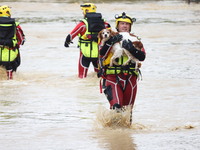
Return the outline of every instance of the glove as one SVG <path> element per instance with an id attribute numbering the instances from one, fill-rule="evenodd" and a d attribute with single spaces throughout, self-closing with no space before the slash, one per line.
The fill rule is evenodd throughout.
<path id="1" fill-rule="evenodd" d="M 65 47 L 69 47 L 69 44 L 72 43 L 71 40 L 71 35 L 69 34 L 66 38 L 64 45 Z"/>
<path id="2" fill-rule="evenodd" d="M 127 50 L 134 56 L 139 60 L 142 61 L 144 60 L 146 56 L 145 52 L 138 50 L 134 47 L 132 42 L 130 40 L 126 41 L 128 40 L 124 40 L 122 44 L 122 47 Z"/>
<path id="3" fill-rule="evenodd" d="M 123 36 L 119 34 L 118 34 L 114 36 L 109 39 L 106 43 L 110 45 L 112 45 L 122 40 Z"/>
<path id="4" fill-rule="evenodd" d="M 136 53 L 136 51 L 138 51 L 133 45 L 133 44 L 130 40 L 126 41 L 128 40 L 124 40 L 122 44 L 122 47 L 127 50 L 131 53 L 134 54 L 132 53 Z"/>

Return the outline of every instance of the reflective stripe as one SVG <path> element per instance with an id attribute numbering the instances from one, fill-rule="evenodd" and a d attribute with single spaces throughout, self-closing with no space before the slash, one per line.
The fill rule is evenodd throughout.
<path id="1" fill-rule="evenodd" d="M 0 24 L 0 26 L 12 26 L 12 24 Z"/>
<path id="2" fill-rule="evenodd" d="M 134 69 L 136 68 L 131 68 L 127 70 L 124 69 L 120 67 L 115 67 L 117 68 L 113 67 L 110 67 L 106 69 L 106 73 L 107 75 L 110 74 L 121 74 L 119 73 L 134 75 L 134 73 L 137 77 L 139 74 L 139 72 Z"/>

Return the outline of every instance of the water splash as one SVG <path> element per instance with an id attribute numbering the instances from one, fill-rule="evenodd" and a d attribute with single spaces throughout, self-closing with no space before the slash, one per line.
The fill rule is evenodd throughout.
<path id="1" fill-rule="evenodd" d="M 131 126 L 130 122 L 131 116 L 131 107 L 128 107 L 124 109 L 125 110 L 119 112 L 115 110 L 111 110 L 104 108 L 106 107 L 100 106 L 99 107 L 97 111 L 96 118 L 97 127 L 98 126 L 106 127 L 117 128 L 130 128 Z"/>

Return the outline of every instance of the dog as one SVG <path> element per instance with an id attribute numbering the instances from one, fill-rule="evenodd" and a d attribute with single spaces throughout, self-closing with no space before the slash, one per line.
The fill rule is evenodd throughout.
<path id="1" fill-rule="evenodd" d="M 123 48 L 122 49 L 122 44 L 124 40 L 131 40 L 133 44 L 133 45 L 136 49 L 141 50 L 143 46 L 139 39 L 134 35 L 130 33 L 126 32 L 115 32 L 110 29 L 103 29 L 98 33 L 98 37 L 101 41 L 101 45 L 99 46 L 103 46 L 107 40 L 108 40 L 113 36 L 117 34 L 121 34 L 123 36 L 122 41 L 115 43 L 112 48 L 111 51 L 113 54 L 110 60 L 110 65 L 112 68 L 113 64 L 118 65 L 119 65 L 115 60 L 117 59 L 115 58 L 120 58 L 121 56 L 125 54 L 128 58 L 128 60 L 122 64 L 123 66 L 127 65 L 130 61 L 134 61 L 135 63 L 135 68 L 136 70 L 141 67 L 141 64 L 138 59 L 133 56 L 129 51 Z"/>

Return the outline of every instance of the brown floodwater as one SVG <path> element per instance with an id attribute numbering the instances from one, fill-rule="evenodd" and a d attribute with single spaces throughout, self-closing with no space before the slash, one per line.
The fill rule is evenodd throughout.
<path id="1" fill-rule="evenodd" d="M 108 125 L 106 120 L 112 114 L 109 110 L 109 105 L 104 95 L 99 92 L 99 80 L 93 72 L 92 65 L 90 68 L 88 77 L 84 79 L 78 79 L 77 74 L 79 51 L 76 38 L 69 48 L 64 48 L 64 41 L 66 36 L 73 28 L 82 17 L 82 13 L 80 9 L 80 2 L 66 3 L 55 1 L 49 3 L 45 2 L 15 1 L 17 2 L 1 2 L 1 4 L 7 4 L 12 7 L 12 17 L 16 18 L 20 22 L 26 36 L 26 43 L 21 48 L 22 63 L 18 70 L 14 75 L 14 80 L 5 80 L 4 70 L 0 69 L 0 150 L 7 150 L 116 150 L 199 150 L 200 146 L 199 142 L 200 136 L 200 103 L 199 99 L 200 95 L 200 43 L 199 39 L 200 27 L 200 5 L 192 3 L 189 5 L 181 1 L 153 1 L 121 2 L 120 4 L 115 2 L 109 3 L 97 3 L 97 11 L 102 13 L 105 19 L 111 24 L 114 30 L 114 16 L 125 11 L 131 16 L 135 17 L 137 21 L 133 26 L 132 31 L 141 37 L 147 53 L 147 58 L 142 64 L 142 79 L 138 83 L 138 92 L 133 112 L 133 123 L 131 127 L 126 126 L 126 121 L 119 126 Z"/>

